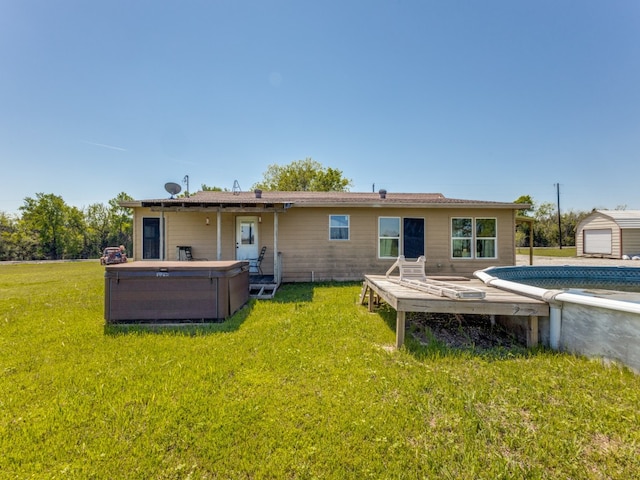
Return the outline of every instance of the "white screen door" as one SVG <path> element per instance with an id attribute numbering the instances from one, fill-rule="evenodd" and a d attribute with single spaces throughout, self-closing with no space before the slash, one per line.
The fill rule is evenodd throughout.
<path id="1" fill-rule="evenodd" d="M 258 217 L 254 216 L 243 216 L 236 218 L 236 259 L 239 260 L 254 259 L 258 257 L 259 253 L 258 222 Z"/>

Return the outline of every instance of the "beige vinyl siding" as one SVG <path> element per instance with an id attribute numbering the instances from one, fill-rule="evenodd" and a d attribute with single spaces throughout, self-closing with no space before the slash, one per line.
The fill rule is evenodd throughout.
<path id="1" fill-rule="evenodd" d="M 640 255 L 640 229 L 623 229 L 622 232 L 622 253 L 631 256 L 636 255 Z"/>
<path id="2" fill-rule="evenodd" d="M 360 280 L 366 274 L 384 274 L 395 260 L 378 258 L 378 217 L 425 218 L 425 237 L 426 270 L 429 275 L 454 275 L 470 276 L 477 270 L 496 265 L 511 265 L 515 264 L 514 212 L 509 210 L 500 211 L 479 209 L 471 211 L 459 209 L 374 209 L 354 208 L 344 211 L 337 209 L 296 208 L 286 212 L 287 219 L 280 222 L 279 248 L 283 256 L 283 281 Z M 457 216 L 488 217 L 497 219 L 498 234 L 497 259 L 451 259 L 450 219 Z M 329 241 L 329 214 L 350 214 L 350 241 Z"/>
<path id="3" fill-rule="evenodd" d="M 474 272 L 492 266 L 515 265 L 515 221 L 514 212 L 509 210 L 469 209 L 438 209 L 428 211 L 427 222 L 427 258 L 426 269 L 428 275 L 451 275 L 472 276 Z M 487 259 L 472 259 L 452 258 L 451 245 L 451 219 L 460 217 L 483 218 L 495 218 L 497 223 L 497 244 L 496 248 L 497 258 Z"/>
<path id="4" fill-rule="evenodd" d="M 609 230 L 611 233 L 611 254 L 594 254 L 595 256 L 619 259 L 624 255 L 632 256 L 640 253 L 640 228 L 638 228 L 638 211 L 594 211 L 580 222 L 577 227 L 576 240 L 577 256 L 589 256 L 590 254 L 584 250 L 586 233 L 592 230 Z"/>
<path id="5" fill-rule="evenodd" d="M 576 254 L 579 256 L 590 255 L 584 252 L 584 231 L 589 230 L 600 230 L 607 229 L 611 230 L 611 255 L 597 255 L 613 258 L 621 258 L 621 241 L 620 228 L 614 220 L 599 213 L 597 211 L 586 218 L 578 225 L 576 239 Z"/>
<path id="6" fill-rule="evenodd" d="M 258 225 L 258 238 L 259 240 L 258 251 L 264 246 L 268 247 L 261 265 L 262 272 L 266 275 L 273 275 L 274 269 L 274 213 L 264 213 L 260 215 L 256 215 L 260 218 Z M 235 231 L 231 240 L 232 244 L 231 247 L 235 252 Z M 244 216 L 242 215 L 233 215 L 233 224 L 235 229 L 235 220 L 236 216 Z M 281 219 L 283 214 L 279 214 L 279 222 Z"/>
<path id="7" fill-rule="evenodd" d="M 164 216 L 161 212 L 153 211 L 148 208 L 137 208 L 134 217 L 134 259 L 142 260 L 142 227 L 144 218 L 164 218 L 166 236 L 165 243 L 165 260 L 177 260 L 176 246 L 191 246 L 195 258 L 217 259 L 217 229 L 216 225 L 217 217 L 216 212 L 164 212 Z M 234 259 L 235 253 L 235 229 L 232 217 L 223 215 L 222 226 L 223 239 L 222 244 L 222 259 Z M 208 216 L 210 225 L 205 224 Z"/>
<path id="8" fill-rule="evenodd" d="M 193 257 L 201 259 L 216 260 L 216 218 L 201 212 L 197 212 L 186 214 L 182 212 L 170 212 L 165 214 L 167 238 L 167 260 L 177 260 L 176 249 L 177 246 L 191 246 Z M 209 219 L 209 225 L 205 224 L 207 216 Z"/>
<path id="9" fill-rule="evenodd" d="M 372 271 L 379 272 L 393 262 L 379 261 L 377 257 L 377 216 L 373 216 L 367 209 L 354 209 L 348 210 L 317 208 L 295 208 L 280 216 L 278 248 L 282 252 L 283 274 L 283 281 L 313 281 L 358 279 L 363 277 L 363 272 Z M 350 218 L 350 240 L 329 240 L 329 214 L 347 214 Z"/>
<path id="10" fill-rule="evenodd" d="M 281 254 L 282 266 L 282 281 L 287 282 L 341 280 L 361 280 L 365 274 L 384 274 L 393 263 L 393 259 L 378 259 L 378 217 L 424 218 L 426 269 L 428 275 L 451 275 L 472 276 L 473 272 L 490 266 L 515 265 L 515 228 L 514 211 L 508 209 L 406 208 L 335 207 L 331 208 L 293 207 L 278 215 L 278 250 Z M 217 212 L 192 211 L 165 212 L 166 248 L 167 260 L 176 260 L 176 245 L 191 245 L 195 257 L 217 260 Z M 495 218 L 497 222 L 497 259 L 451 259 L 451 217 Z M 272 274 L 274 261 L 274 212 L 259 214 L 259 247 L 268 247 L 261 268 L 265 274 Z M 236 255 L 235 218 L 246 213 L 224 213 L 222 217 L 221 260 L 234 260 Z M 142 219 L 146 217 L 161 218 L 161 213 L 138 207 L 134 216 L 134 254 L 136 259 L 142 259 Z M 349 215 L 349 240 L 329 240 L 329 216 L 333 215 Z M 205 224 L 208 216 L 210 225 Z"/>
<path id="11" fill-rule="evenodd" d="M 144 218 L 160 218 L 161 216 L 159 212 L 153 212 L 148 208 L 139 208 L 135 209 L 133 225 L 133 239 L 134 249 L 133 253 L 128 255 L 131 258 L 135 260 L 142 260 L 143 235 L 142 230 Z"/>

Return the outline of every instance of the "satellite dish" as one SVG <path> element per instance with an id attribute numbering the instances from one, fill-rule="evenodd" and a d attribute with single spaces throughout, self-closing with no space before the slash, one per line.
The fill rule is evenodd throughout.
<path id="1" fill-rule="evenodd" d="M 164 185 L 166 191 L 171 195 L 171 199 L 172 197 L 180 192 L 182 188 L 179 184 L 173 182 L 169 182 Z"/>

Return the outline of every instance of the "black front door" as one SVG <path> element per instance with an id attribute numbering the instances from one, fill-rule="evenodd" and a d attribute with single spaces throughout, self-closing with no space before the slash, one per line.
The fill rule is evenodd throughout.
<path id="1" fill-rule="evenodd" d="M 425 255 L 424 242 L 424 236 L 425 232 L 424 225 L 424 218 L 403 218 L 403 253 L 406 258 L 417 258 L 420 256 Z"/>
<path id="2" fill-rule="evenodd" d="M 143 259 L 160 259 L 160 218 L 143 218 Z"/>

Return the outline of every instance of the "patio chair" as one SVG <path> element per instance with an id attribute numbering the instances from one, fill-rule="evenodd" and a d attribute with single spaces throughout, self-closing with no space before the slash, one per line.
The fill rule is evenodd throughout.
<path id="1" fill-rule="evenodd" d="M 261 250 L 258 258 L 254 259 L 248 259 L 249 263 L 249 273 L 259 273 L 260 275 L 264 275 L 261 269 L 261 264 L 266 252 L 267 248 L 266 246 L 263 246 Z"/>
<path id="2" fill-rule="evenodd" d="M 204 258 L 194 258 L 192 252 L 192 248 L 189 246 L 184 246 L 186 247 L 181 247 L 179 248 L 183 249 L 184 254 L 187 261 L 205 261 L 208 259 Z"/>

